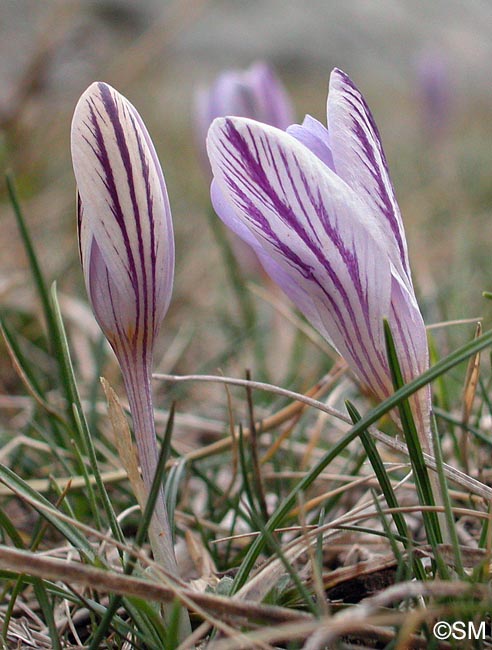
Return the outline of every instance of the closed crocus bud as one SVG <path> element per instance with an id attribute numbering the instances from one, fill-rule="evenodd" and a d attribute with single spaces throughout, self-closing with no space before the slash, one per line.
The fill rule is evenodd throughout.
<path id="1" fill-rule="evenodd" d="M 336 69 L 331 75 L 328 99 L 328 129 L 308 115 L 302 125 L 291 126 L 287 132 L 244 118 L 215 119 L 208 134 L 208 150 L 214 177 L 211 193 L 216 212 L 231 229 L 254 249 L 267 271 L 315 327 L 343 356 L 364 388 L 380 401 L 386 399 L 393 391 L 385 344 L 384 320 L 389 321 L 405 381 L 409 382 L 428 368 L 428 352 L 425 327 L 413 290 L 404 230 L 377 127 L 364 99 L 347 75 Z M 432 453 L 430 426 L 430 390 L 427 386 L 411 399 L 424 450 Z"/>
<path id="2" fill-rule="evenodd" d="M 154 477 L 158 456 L 154 423 L 151 387 L 152 358 L 155 339 L 170 302 L 174 269 L 174 242 L 170 208 L 165 184 L 160 164 L 146 128 L 134 107 L 121 95 L 107 84 L 98 82 L 92 84 L 81 97 L 76 107 L 72 123 L 71 142 L 73 165 L 78 191 L 78 226 L 80 253 L 87 292 L 96 318 L 105 336 L 111 345 L 120 364 L 129 401 L 144 483 L 149 491 Z M 156 551 L 168 570 L 176 573 L 176 564 L 165 504 L 162 493 L 156 505 L 154 518 L 164 551 Z"/>

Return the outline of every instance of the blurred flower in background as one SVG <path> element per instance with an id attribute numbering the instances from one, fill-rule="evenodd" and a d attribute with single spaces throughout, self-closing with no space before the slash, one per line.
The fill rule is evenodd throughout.
<path id="1" fill-rule="evenodd" d="M 207 178 L 210 178 L 211 172 L 206 149 L 206 138 L 209 127 L 215 118 L 229 116 L 247 117 L 285 130 L 294 120 L 294 111 L 288 93 L 272 68 L 264 62 L 256 62 L 245 70 L 227 70 L 221 73 L 209 87 L 199 87 L 195 93 L 194 112 L 194 127 L 199 157 Z M 229 235 L 234 254 L 243 272 L 247 275 L 258 275 L 263 270 L 253 249 L 239 238 Z"/>
<path id="2" fill-rule="evenodd" d="M 194 116 L 196 137 L 200 153 L 207 170 L 210 174 L 210 169 L 205 145 L 207 133 L 210 125 L 216 117 L 235 116 L 247 117 L 285 130 L 294 120 L 294 113 L 292 104 L 287 92 L 272 68 L 264 62 L 257 62 L 245 70 L 226 70 L 219 75 L 211 86 L 198 88 L 195 97 Z"/>
<path id="3" fill-rule="evenodd" d="M 435 47 L 427 47 L 421 51 L 416 60 L 415 69 L 418 100 L 419 100 L 422 126 L 426 134 L 434 141 L 438 140 L 446 133 L 451 115 L 453 102 L 453 92 L 449 64 L 443 51 Z"/>

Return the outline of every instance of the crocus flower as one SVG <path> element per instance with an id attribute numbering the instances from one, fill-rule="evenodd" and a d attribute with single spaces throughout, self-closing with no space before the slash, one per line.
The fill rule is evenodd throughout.
<path id="1" fill-rule="evenodd" d="M 136 110 L 122 95 L 105 83 L 93 83 L 80 98 L 73 117 L 71 140 L 73 164 L 78 190 L 78 228 L 80 253 L 86 287 L 96 319 L 115 353 L 121 368 L 131 410 L 144 483 L 149 491 L 155 472 L 158 458 L 151 390 L 151 373 L 154 342 L 170 302 L 174 269 L 174 242 L 170 208 L 162 171 L 147 130 Z M 164 547 L 163 560 L 170 571 L 177 572 L 165 503 L 161 493 L 154 515 Z"/>
<path id="2" fill-rule="evenodd" d="M 405 381 L 410 381 L 429 367 L 426 332 L 413 289 L 404 230 L 377 127 L 364 99 L 347 75 L 336 68 L 331 75 L 327 107 L 328 128 L 308 115 L 303 122 L 284 131 L 249 119 L 230 117 L 215 120 L 208 133 L 208 152 L 214 176 L 211 195 L 216 212 L 230 228 L 254 249 L 267 271 L 313 325 L 342 355 L 364 388 L 380 401 L 394 392 L 386 355 L 383 320 L 389 320 Z M 422 434 L 422 443 L 428 452 L 432 449 L 429 430 L 430 392 L 426 387 L 413 398 L 414 413 Z"/>
<path id="3" fill-rule="evenodd" d="M 271 67 L 263 62 L 258 62 L 245 70 L 228 70 L 221 73 L 210 87 L 200 87 L 195 95 L 194 117 L 195 137 L 201 161 L 206 174 L 211 175 L 205 146 L 208 129 L 215 118 L 234 115 L 253 119 L 285 130 L 293 121 L 294 112 L 289 96 L 283 85 Z M 231 236 L 231 244 L 237 260 L 243 271 L 251 275 L 256 275 L 262 268 L 255 253 L 239 239 Z"/>

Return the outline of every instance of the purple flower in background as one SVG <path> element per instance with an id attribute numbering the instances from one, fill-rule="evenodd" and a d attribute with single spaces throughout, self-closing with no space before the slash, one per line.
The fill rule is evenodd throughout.
<path id="1" fill-rule="evenodd" d="M 93 83 L 80 98 L 73 117 L 71 139 L 73 165 L 78 191 L 78 228 L 80 252 L 86 287 L 96 319 L 113 349 L 120 364 L 129 401 L 144 483 L 149 491 L 155 473 L 158 455 L 155 432 L 151 388 L 151 376 L 154 341 L 170 302 L 174 269 L 174 242 L 170 208 L 162 171 L 147 130 L 136 110 L 122 95 L 105 83 Z M 163 559 L 170 571 L 177 573 L 165 504 L 161 494 L 155 509 L 155 518 L 165 551 Z"/>
<path id="2" fill-rule="evenodd" d="M 416 73 L 417 89 L 420 103 L 423 125 L 428 135 L 436 140 L 446 132 L 452 111 L 453 97 L 453 92 L 448 61 L 442 51 L 434 48 L 427 48 L 420 53 L 416 61 L 415 69 Z"/>
<path id="3" fill-rule="evenodd" d="M 215 120 L 208 134 L 208 151 L 214 177 L 211 190 L 212 200 L 217 213 L 228 226 L 254 249 L 267 271 L 316 328 L 343 356 L 363 386 L 379 400 L 387 398 L 393 391 L 385 349 L 383 319 L 387 319 L 391 327 L 405 380 L 409 381 L 429 367 L 425 326 L 414 295 L 403 226 L 378 131 L 365 100 L 346 74 L 336 68 L 331 75 L 327 107 L 328 129 L 308 115 L 301 125 L 289 126 L 287 132 L 249 119 L 230 117 Z M 432 450 L 429 431 L 430 389 L 421 390 L 413 399 L 414 412 L 422 433 L 422 443 L 427 451 Z"/>
<path id="4" fill-rule="evenodd" d="M 204 161 L 208 164 L 205 148 L 206 137 L 209 127 L 216 117 L 235 116 L 247 117 L 285 130 L 293 121 L 293 108 L 289 97 L 284 87 L 270 66 L 262 62 L 257 62 L 244 71 L 228 70 L 219 75 L 212 86 L 199 88 L 195 97 L 195 129 L 199 147 L 203 154 Z"/>
<path id="5" fill-rule="evenodd" d="M 228 70 L 219 75 L 211 86 L 198 88 L 195 97 L 194 124 L 197 147 L 204 170 L 210 177 L 210 167 L 205 146 L 208 129 L 215 118 L 229 116 L 247 117 L 285 130 L 294 120 L 293 106 L 285 89 L 271 67 L 264 62 L 258 62 L 245 70 Z M 235 255 L 241 267 L 246 273 L 254 275 L 263 270 L 250 246 L 245 246 L 239 238 L 231 237 L 231 244 Z"/>

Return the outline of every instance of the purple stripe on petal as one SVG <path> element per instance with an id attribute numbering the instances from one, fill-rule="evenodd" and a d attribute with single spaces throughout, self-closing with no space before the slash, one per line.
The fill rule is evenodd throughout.
<path id="1" fill-rule="evenodd" d="M 100 94 L 101 84 L 94 84 L 82 97 L 75 111 L 72 132 L 72 154 L 74 162 L 74 169 L 80 194 L 83 198 L 85 214 L 97 239 L 107 265 L 116 281 L 120 283 L 122 292 L 135 291 L 137 285 L 135 264 L 125 222 L 122 201 L 124 192 L 128 193 L 125 170 L 111 124 L 111 119 L 115 119 L 115 115 L 109 116 L 106 111 Z M 123 178 L 125 188 L 118 188 Z"/>
<path id="2" fill-rule="evenodd" d="M 327 109 L 330 140 L 336 171 L 368 205 L 382 225 L 382 231 L 391 260 L 404 279 L 408 287 L 412 286 L 405 235 L 398 205 L 397 203 L 379 133 L 370 110 L 361 94 L 346 74 L 336 68 L 331 74 Z"/>
<path id="3" fill-rule="evenodd" d="M 399 277 L 393 276 L 392 281 L 391 314 L 388 320 L 391 327 L 402 373 L 405 381 L 409 382 L 428 368 L 428 347 L 425 326 L 414 295 L 410 293 Z M 427 453 L 434 453 L 430 433 L 430 416 L 432 403 L 430 386 L 427 385 L 416 393 L 411 399 L 412 407 L 418 430 L 426 434 L 425 443 Z"/>
<path id="4" fill-rule="evenodd" d="M 214 209 L 225 225 L 229 228 L 248 245 L 252 248 L 267 273 L 282 289 L 291 300 L 306 317 L 309 322 L 319 331 L 324 329 L 317 309 L 308 293 L 300 286 L 292 282 L 290 275 L 265 252 L 263 244 L 242 221 L 237 218 L 236 212 L 224 196 L 215 179 L 211 187 L 211 198 Z M 325 337 L 336 348 L 328 334 L 324 332 Z"/>
<path id="5" fill-rule="evenodd" d="M 375 318 L 375 304 L 387 314 L 389 310 L 389 264 L 376 242 L 366 228 L 365 206 L 347 185 L 300 143 L 284 132 L 249 120 L 233 118 L 215 121 L 209 133 L 208 147 L 215 178 L 237 218 L 259 241 L 265 254 L 281 267 L 297 290 L 309 295 L 319 314 L 318 321 L 328 325 L 323 329 L 352 366 L 363 382 L 379 393 L 388 391 L 388 386 L 381 318 Z"/>
<path id="6" fill-rule="evenodd" d="M 80 243 L 82 258 L 88 260 L 92 240 L 96 241 L 98 250 L 113 284 L 111 295 L 127 296 L 129 301 L 135 305 L 131 334 L 145 348 L 151 346 L 170 301 L 174 264 L 174 245 L 169 204 L 163 176 L 157 157 L 146 128 L 132 105 L 112 88 L 102 83 L 95 83 L 83 94 L 75 110 L 72 126 L 72 153 L 76 178 L 84 209 L 83 224 L 79 213 Z M 109 294 L 104 305 L 108 306 Z"/>
<path id="7" fill-rule="evenodd" d="M 104 182 L 109 194 L 111 202 L 111 212 L 120 229 L 129 266 L 129 272 L 133 289 L 139 300 L 136 264 L 134 254 L 134 247 L 131 246 L 124 212 L 121 203 L 114 171 L 115 161 L 114 153 L 111 159 L 106 144 L 108 138 L 103 133 L 99 122 L 97 118 L 93 100 L 89 109 L 98 147 L 97 152 L 104 174 Z M 123 164 L 126 177 L 125 189 L 129 191 L 133 209 L 132 214 L 138 229 L 140 221 L 139 215 L 135 208 L 135 189 L 131 162 L 119 109 L 107 84 L 99 83 L 98 87 L 103 106 L 109 119 L 116 144 L 117 154 Z M 139 240 L 137 253 L 143 254 Z"/>
<path id="8" fill-rule="evenodd" d="M 157 154 L 149 134 L 140 116 L 130 103 L 129 107 L 137 124 L 139 131 L 145 142 L 146 148 L 140 137 L 139 144 L 139 150 L 143 166 L 143 159 L 149 155 L 151 159 L 146 161 L 149 168 L 149 174 L 156 176 L 161 193 L 155 191 L 152 186 L 152 178 L 146 185 L 149 205 L 150 197 L 160 196 L 162 200 L 162 206 L 158 206 L 153 209 L 152 220 L 153 228 L 151 232 L 152 239 L 151 244 L 152 260 L 156 290 L 156 319 L 161 321 L 169 306 L 171 296 L 174 273 L 174 260 L 175 256 L 173 227 L 166 185 Z"/>

